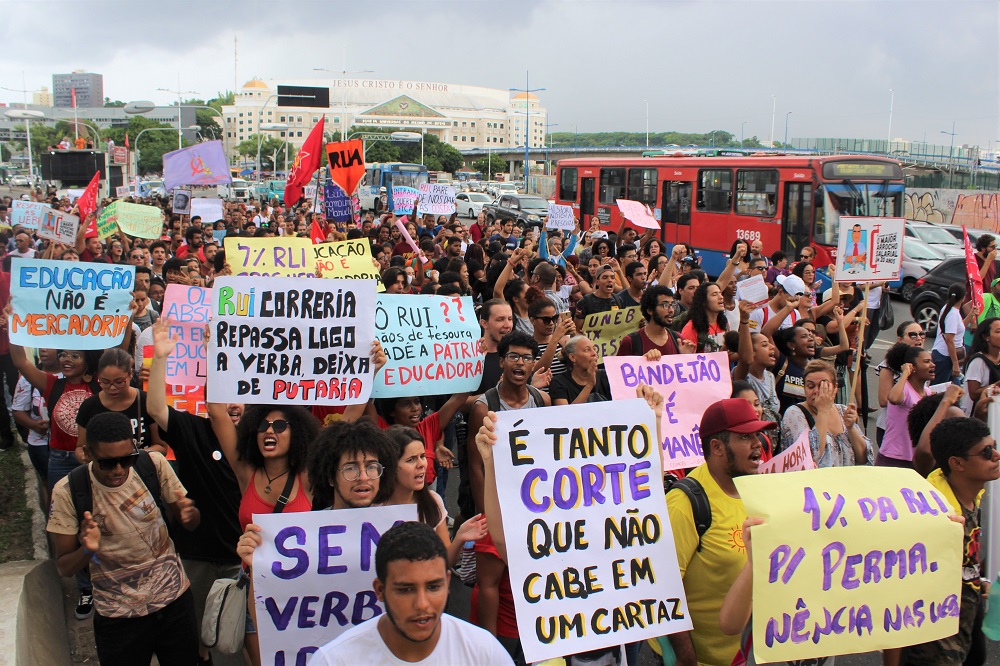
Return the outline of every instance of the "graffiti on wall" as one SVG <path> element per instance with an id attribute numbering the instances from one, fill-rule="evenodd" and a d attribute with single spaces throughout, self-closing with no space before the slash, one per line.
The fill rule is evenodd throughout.
<path id="1" fill-rule="evenodd" d="M 949 189 L 925 188 L 907 190 L 904 199 L 904 217 L 909 220 L 946 224 L 964 225 L 971 228 L 981 228 L 1000 233 L 1000 192 L 992 191 L 977 191 Z"/>

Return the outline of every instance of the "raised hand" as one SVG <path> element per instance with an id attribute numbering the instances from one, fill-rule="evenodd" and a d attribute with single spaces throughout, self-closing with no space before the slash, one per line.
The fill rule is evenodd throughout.
<path id="1" fill-rule="evenodd" d="M 636 394 L 637 398 L 645 399 L 657 418 L 661 417 L 663 412 L 664 400 L 663 396 L 649 385 L 645 384 L 639 384 L 636 389 Z"/>
<path id="2" fill-rule="evenodd" d="M 484 462 L 488 460 L 492 460 L 493 448 L 498 439 L 496 432 L 496 428 L 497 416 L 495 412 L 490 411 L 486 415 L 480 428 L 475 437 L 475 442 L 482 458 Z"/>
<path id="3" fill-rule="evenodd" d="M 100 547 L 101 537 L 101 533 L 97 523 L 93 518 L 91 512 L 85 511 L 83 517 L 83 521 L 80 525 L 80 529 L 78 537 L 81 544 L 84 548 L 93 553 L 99 552 Z"/>
<path id="4" fill-rule="evenodd" d="M 176 345 L 175 341 L 170 336 L 169 331 L 170 321 L 165 318 L 159 318 L 153 325 L 153 343 L 154 358 L 164 359 L 170 356 L 174 352 Z"/>
<path id="5" fill-rule="evenodd" d="M 488 525 L 484 514 L 478 514 L 463 523 L 456 532 L 455 537 L 455 541 L 462 543 L 470 541 L 477 541 L 483 538 L 488 533 Z"/>
<path id="6" fill-rule="evenodd" d="M 372 344 L 370 355 L 376 374 L 387 364 L 387 357 L 383 348 L 379 340 L 375 339 Z"/>

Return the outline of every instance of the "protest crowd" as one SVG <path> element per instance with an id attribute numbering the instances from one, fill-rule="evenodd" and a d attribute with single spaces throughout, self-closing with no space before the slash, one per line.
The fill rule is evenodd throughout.
<path id="1" fill-rule="evenodd" d="M 57 242 L 12 219 L 16 201 L 3 200 L 0 361 L 6 388 L 0 420 L 0 447 L 15 450 L 22 439 L 51 502 L 47 528 L 59 573 L 76 580 L 78 621 L 92 617 L 101 664 L 236 664 L 347 663 L 526 664 L 638 664 L 642 651 L 667 664 L 755 664 L 755 649 L 789 640 L 780 618 L 757 625 L 754 566 L 763 557 L 764 576 L 796 565 L 759 549 L 751 559 L 751 538 L 783 531 L 792 552 L 806 536 L 770 513 L 786 503 L 777 489 L 764 513 L 750 510 L 740 491 L 838 468 L 862 486 L 873 468 L 909 468 L 906 482 L 933 488 L 955 554 L 950 599 L 925 610 L 954 622 L 944 636 L 909 618 L 910 642 L 882 648 L 883 664 L 986 664 L 979 502 L 986 482 L 1000 478 L 1000 456 L 984 420 L 1000 384 L 1000 287 L 993 236 L 979 235 L 976 251 L 986 295 L 980 307 L 962 283 L 953 286 L 932 348 L 917 322 L 893 323 L 894 345 L 875 368 L 867 352 L 885 322 L 884 283 L 836 282 L 823 290 L 810 246 L 794 258 L 754 241 L 735 240 L 723 274 L 707 276 L 693 247 L 665 245 L 654 230 L 577 219 L 571 231 L 424 212 L 419 197 L 411 210 L 327 219 L 322 202 L 289 191 L 285 201 L 222 202 L 218 220 L 174 212 L 166 198 L 66 199 L 36 191 L 25 197 L 80 218 L 74 242 Z M 650 516 L 660 543 L 644 544 L 661 581 L 675 576 L 682 588 L 675 597 L 603 607 L 577 628 L 524 619 L 526 610 L 554 601 L 588 608 L 613 586 L 584 567 L 614 549 L 598 534 L 551 526 L 552 573 L 521 575 L 525 562 L 550 560 L 510 529 L 521 510 L 539 519 L 565 509 L 571 517 L 629 507 L 650 493 L 662 503 Z M 881 611 L 801 616 L 792 598 L 792 644 L 822 646 L 833 622 L 855 637 L 885 632 Z M 337 587 L 338 534 L 370 530 L 379 532 L 373 566 L 350 568 L 351 592 Z M 859 554 L 856 573 L 833 572 L 833 584 L 864 578 L 849 604 L 876 604 L 879 573 L 891 583 L 895 546 L 886 545 L 885 563 Z M 335 626 L 344 617 L 343 632 L 298 654 L 272 640 L 287 627 Z M 133 235 L 103 212 L 125 204 L 156 208 L 163 225 L 153 234 Z M 518 459 L 514 437 L 538 421 L 555 442 L 528 473 L 529 435 Z M 597 455 L 627 452 L 647 434 L 652 456 L 620 473 Z M 226 578 L 243 594 L 236 628 L 209 590 Z M 577 424 L 616 412 L 653 420 L 592 429 L 576 438 Z M 461 585 L 472 587 L 470 615 L 455 618 L 444 609 Z M 329 524 L 319 538 L 287 517 L 310 512 Z M 253 315 L 301 322 L 300 330 L 252 326 Z M 371 291 L 323 293 L 325 279 L 366 285 Z M 280 602 L 274 591 L 294 584 L 318 596 Z M 834 651 L 780 662 L 829 665 L 845 650 Z M 387 511 L 384 524 L 335 517 L 356 511 Z M 783 465 L 813 473 L 763 474 L 769 463 L 783 454 Z M 909 587 L 920 596 L 920 564 L 909 553 Z M 222 650 L 221 628 L 237 631 L 239 650 Z M 691 406 L 686 428 L 673 415 L 685 399 Z M 297 274 L 288 257 L 316 253 Z M 346 275 L 339 269 L 359 260 L 366 275 Z M 279 540 L 264 519 L 285 520 Z M 656 533 L 643 522 L 630 543 Z M 877 376 L 877 396 L 866 389 L 869 374 Z M 579 456 L 601 462 L 575 468 Z M 284 351 L 309 348 L 304 360 Z M 203 628 L 215 621 L 217 642 Z M 295 290 L 274 287 L 294 278 Z"/>

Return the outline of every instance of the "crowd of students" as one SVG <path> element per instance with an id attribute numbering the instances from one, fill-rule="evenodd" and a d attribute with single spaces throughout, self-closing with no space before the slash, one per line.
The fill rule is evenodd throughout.
<path id="1" fill-rule="evenodd" d="M 925 349 L 925 331 L 913 321 L 897 326 L 896 343 L 876 369 L 878 409 L 869 398 L 865 379 L 884 286 L 837 283 L 822 291 L 812 247 L 802 247 L 796 261 L 757 242 L 735 241 L 724 271 L 714 281 L 699 268 L 698 252 L 680 242 L 668 250 L 652 230 L 606 229 L 595 216 L 569 233 L 479 219 L 406 215 L 407 241 L 391 215 L 362 214 L 355 223 L 330 224 L 306 202 L 296 207 L 226 202 L 219 221 L 173 215 L 166 200 L 146 199 L 165 211 L 162 239 L 98 238 L 83 220 L 75 247 L 44 241 L 18 225 L 5 234 L 0 306 L 7 305 L 13 257 L 134 264 L 133 328 L 119 347 L 102 351 L 37 349 L 30 353 L 0 333 L 0 364 L 7 390 L 0 412 L 0 447 L 11 448 L 19 434 L 52 498 L 48 528 L 60 574 L 77 577 L 79 620 L 93 615 L 98 653 L 103 664 L 148 663 L 154 653 L 162 664 L 259 662 L 254 603 L 249 603 L 244 655 L 224 656 L 200 644 L 197 630 L 212 581 L 238 575 L 262 540 L 252 514 L 415 503 L 422 526 L 403 526 L 384 535 L 377 552 L 375 588 L 388 613 L 349 632 L 315 656 L 314 663 L 348 663 L 373 654 L 425 663 L 523 663 L 492 465 L 495 412 L 612 400 L 598 351 L 583 329 L 589 315 L 637 306 L 641 315 L 618 345 L 618 354 L 656 359 L 669 354 L 722 351 L 729 355 L 734 397 L 712 405 L 701 418 L 704 465 L 675 473 L 702 485 L 716 519 L 704 535 L 696 532 L 687 494 L 669 491 L 667 507 L 694 629 L 655 643 L 655 652 L 673 651 L 677 664 L 751 664 L 749 548 L 751 525 L 732 479 L 750 473 L 806 433 L 816 466 L 884 465 L 914 468 L 942 490 L 966 525 L 961 632 L 948 640 L 883 653 L 885 664 L 985 664 L 981 622 L 978 504 L 983 484 L 1000 476 L 999 457 L 983 420 L 1000 380 L 1000 278 L 995 277 L 996 240 L 980 235 L 977 256 L 990 291 L 981 312 L 967 298 L 963 284 L 953 286 L 932 350 Z M 326 240 L 368 238 L 387 294 L 469 295 L 477 305 L 485 364 L 481 385 L 467 394 L 375 400 L 346 407 L 215 404 L 208 384 L 205 418 L 167 406 L 166 360 L 175 345 L 160 311 L 166 284 L 211 286 L 216 277 L 236 273 L 219 240 L 222 236 L 314 236 L 317 227 Z M 470 624 L 443 614 L 452 570 L 473 584 Z M 762 275 L 771 295 L 760 308 L 738 298 L 739 281 Z M 614 649 L 567 657 L 570 663 L 614 663 Z M 377 339 L 370 350 L 377 377 L 387 359 Z M 730 527 L 742 528 L 746 549 L 728 548 Z M 448 483 L 458 483 L 457 511 L 442 500 Z M 663 399 L 644 385 L 638 392 L 660 411 Z M 68 200 L 33 196 L 67 212 L 75 210 Z M 623 650 L 633 666 L 642 646 L 630 643 Z M 867 436 L 869 415 L 878 411 L 875 442 Z M 10 200 L 0 203 L 0 223 L 9 226 Z M 400 591 L 411 578 L 422 592 Z M 145 348 L 151 351 L 152 365 L 142 366 Z M 950 382 L 938 393 L 927 387 Z"/>

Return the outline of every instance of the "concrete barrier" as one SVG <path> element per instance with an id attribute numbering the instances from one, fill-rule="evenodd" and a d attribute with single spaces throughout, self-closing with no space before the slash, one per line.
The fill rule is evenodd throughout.
<path id="1" fill-rule="evenodd" d="M 65 620 L 61 582 L 53 560 L 12 562 L 0 565 L 0 606 L 7 610 L 0 617 L 0 663 L 21 666 L 72 666 Z"/>

